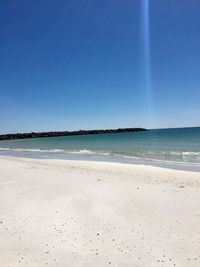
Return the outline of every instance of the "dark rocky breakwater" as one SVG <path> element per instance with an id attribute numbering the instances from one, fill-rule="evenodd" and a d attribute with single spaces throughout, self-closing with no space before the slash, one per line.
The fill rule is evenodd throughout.
<path id="1" fill-rule="evenodd" d="M 41 132 L 36 132 L 26 133 L 6 134 L 0 135 L 0 140 L 11 140 L 18 139 L 37 138 L 53 137 L 66 136 L 84 135 L 99 134 L 118 133 L 134 132 L 145 131 L 147 131 L 147 129 L 141 128 L 119 128 L 117 129 L 113 129 L 93 130 L 89 130 L 69 131 L 61 131 Z"/>

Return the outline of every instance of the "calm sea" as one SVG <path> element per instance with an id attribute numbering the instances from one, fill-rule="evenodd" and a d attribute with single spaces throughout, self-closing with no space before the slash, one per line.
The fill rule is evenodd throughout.
<path id="1" fill-rule="evenodd" d="M 42 138 L 7 141 L 0 141 L 0 155 L 40 158 L 66 159 L 79 160 L 89 160 L 106 161 L 150 165 L 181 169 L 193 170 L 200 171 L 200 127 L 188 128 L 166 129 L 151 130 L 146 132 L 125 133 L 113 134 L 104 134 L 64 137 Z"/>

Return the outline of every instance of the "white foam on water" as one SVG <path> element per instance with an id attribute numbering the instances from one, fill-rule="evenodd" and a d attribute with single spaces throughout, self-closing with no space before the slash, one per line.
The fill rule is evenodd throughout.
<path id="1" fill-rule="evenodd" d="M 55 149 L 47 149 L 29 148 L 2 148 L 1 146 L 0 151 L 8 151 L 25 152 L 30 152 L 53 153 L 61 153 L 74 154 L 78 154 L 95 155 L 110 155 L 110 153 L 108 152 L 104 152 L 92 151 L 87 149 L 83 149 L 71 151 L 72 150 Z"/>

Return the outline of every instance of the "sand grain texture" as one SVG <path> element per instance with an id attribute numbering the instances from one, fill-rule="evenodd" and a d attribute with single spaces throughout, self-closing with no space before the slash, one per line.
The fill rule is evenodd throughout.
<path id="1" fill-rule="evenodd" d="M 0 157 L 0 266 L 5 267 L 26 266 L 33 267 L 50 266 L 54 267 L 81 266 L 120 266 L 125 267 L 174 266 L 187 267 L 200 266 L 200 173 L 165 169 L 147 166 L 138 166 L 122 164 L 110 163 L 52 160 L 41 160 Z"/>

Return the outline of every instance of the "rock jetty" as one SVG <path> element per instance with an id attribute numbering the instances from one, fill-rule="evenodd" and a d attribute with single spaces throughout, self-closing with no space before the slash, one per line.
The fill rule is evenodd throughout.
<path id="1" fill-rule="evenodd" d="M 93 130 L 88 130 L 68 131 L 59 131 L 41 132 L 21 133 L 12 134 L 8 134 L 0 135 L 0 140 L 11 140 L 18 139 L 37 138 L 53 137 L 66 136 L 84 135 L 99 134 L 118 133 L 134 132 L 143 131 L 147 131 L 147 129 L 141 128 L 119 128 L 117 129 L 113 129 Z"/>

